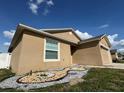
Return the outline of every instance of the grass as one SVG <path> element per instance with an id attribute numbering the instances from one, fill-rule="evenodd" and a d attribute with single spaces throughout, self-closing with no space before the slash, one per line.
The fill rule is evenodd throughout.
<path id="1" fill-rule="evenodd" d="M 9 69 L 0 69 L 0 82 L 6 79 L 15 75 L 16 74 L 12 73 Z M 0 92 L 5 91 L 7 92 L 12 91 L 16 91 L 13 89 L 0 89 Z"/>
<path id="2" fill-rule="evenodd" d="M 0 92 L 23 92 L 25 91 L 17 89 L 11 88 L 7 88 L 5 89 L 0 89 Z"/>
<path id="3" fill-rule="evenodd" d="M 124 63 L 124 60 L 119 60 L 115 63 Z"/>
<path id="4" fill-rule="evenodd" d="M 15 74 L 10 71 L 11 70 L 5 69 L 0 69 L 0 82 L 6 79 L 15 75 Z"/>
<path id="5" fill-rule="evenodd" d="M 101 92 L 110 91 L 124 91 L 124 70 L 111 69 L 105 68 L 94 68 L 92 69 L 91 69 L 85 77 L 84 76 L 85 81 L 76 85 L 72 86 L 71 86 L 68 84 L 60 84 L 45 88 L 41 88 L 32 90 L 29 91 L 47 91 L 52 92 L 50 91 L 54 92 L 52 91 L 60 92 L 64 91 L 69 92 L 90 92 L 88 91 L 94 92 L 98 92 L 103 91 Z"/>
<path id="6" fill-rule="evenodd" d="M 64 84 L 59 84 L 52 86 L 44 88 L 41 88 L 29 90 L 27 91 L 34 92 L 90 92 L 88 91 L 93 92 L 106 92 L 104 91 L 119 92 L 124 91 L 124 70 L 113 69 L 105 68 L 92 68 L 88 73 L 83 79 L 85 79 L 85 81 L 81 83 L 79 83 L 73 86 L 70 86 L 68 83 Z M 17 92 L 22 91 L 24 90 L 10 89 L 0 89 L 0 91 L 11 91 L 11 92 L 15 91 Z"/>

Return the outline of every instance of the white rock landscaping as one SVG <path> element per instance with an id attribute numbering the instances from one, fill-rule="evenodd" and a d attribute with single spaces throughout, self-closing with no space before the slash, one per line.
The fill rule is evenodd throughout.
<path id="1" fill-rule="evenodd" d="M 70 69 L 74 67 L 72 67 L 71 67 L 68 72 L 67 75 L 65 75 L 62 79 L 49 81 L 50 82 L 35 83 L 18 83 L 17 80 L 22 76 L 16 76 L 9 78 L 5 80 L 0 83 L 0 88 L 15 88 L 25 90 L 33 89 L 46 87 L 49 86 L 57 84 L 66 83 L 70 82 L 71 80 L 77 78 L 81 78 L 85 75 L 87 74 L 88 70 L 89 69 L 86 69 L 82 68 L 84 70 L 80 70 L 82 69 L 78 70 L 77 71 L 76 68 L 77 67 L 78 69 L 82 67 L 79 66 L 76 66 L 75 67 L 74 69 L 75 69 L 75 70 L 72 69 Z M 51 75 L 50 73 L 50 71 L 48 76 L 51 77 L 53 76 L 53 72 Z"/>

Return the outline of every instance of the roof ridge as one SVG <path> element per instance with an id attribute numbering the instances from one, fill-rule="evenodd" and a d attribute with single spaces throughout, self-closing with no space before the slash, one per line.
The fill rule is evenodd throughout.
<path id="1" fill-rule="evenodd" d="M 8 51 L 11 51 L 12 46 L 13 48 L 13 43 L 14 45 L 16 41 L 14 40 L 19 37 L 17 36 L 15 36 L 21 34 L 22 31 L 18 31 L 18 30 L 20 27 L 26 29 L 28 29 L 33 32 L 44 35 L 49 37 L 63 41 L 71 44 L 77 44 L 77 43 L 67 40 L 66 40 L 63 38 L 58 37 L 52 34 L 42 31 L 39 30 L 35 28 L 22 24 L 18 24 L 15 34 L 17 35 L 15 35 L 14 36 L 9 47 Z"/>
<path id="2" fill-rule="evenodd" d="M 47 29 L 38 29 L 41 30 L 51 30 L 49 31 L 54 30 L 73 30 L 73 28 L 47 28 L 49 29 L 45 28 Z"/>
<path id="3" fill-rule="evenodd" d="M 81 44 L 85 42 L 91 42 L 89 41 L 99 40 L 103 37 L 107 35 L 106 34 L 102 34 L 97 36 L 96 36 L 86 39 L 80 41 L 79 44 Z"/>

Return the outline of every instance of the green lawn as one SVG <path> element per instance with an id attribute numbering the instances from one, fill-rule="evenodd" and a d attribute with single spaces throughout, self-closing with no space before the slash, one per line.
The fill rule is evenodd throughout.
<path id="1" fill-rule="evenodd" d="M 115 63 L 124 63 L 124 60 L 119 60 Z"/>
<path id="2" fill-rule="evenodd" d="M 111 69 L 105 68 L 106 69 L 102 68 L 93 68 L 93 70 L 92 68 L 84 78 L 85 80 L 86 81 L 73 86 L 71 86 L 68 84 L 61 84 L 50 87 L 37 89 L 31 90 L 34 91 L 60 91 L 58 92 L 64 91 L 68 91 L 72 92 L 70 91 L 78 92 L 85 91 L 83 92 L 94 91 L 92 92 L 99 91 L 124 91 L 124 70 Z"/>
<path id="3" fill-rule="evenodd" d="M 76 92 L 83 92 L 84 90 L 84 92 L 88 91 L 86 92 L 91 91 L 91 92 L 94 91 L 92 92 L 103 91 L 101 92 L 106 91 L 119 91 L 117 92 L 122 91 L 124 91 L 124 70 L 111 69 L 105 68 L 92 68 L 85 77 L 84 76 L 85 81 L 81 83 L 76 84 L 78 85 L 71 86 L 68 84 L 60 84 L 44 88 L 42 88 L 30 90 L 28 91 L 34 92 L 41 91 L 58 92 L 66 91 L 71 92 L 71 91 Z M 21 91 L 23 90 L 11 89 L 0 89 L 0 91 Z"/>
<path id="4" fill-rule="evenodd" d="M 5 69 L 0 69 L 0 82 L 7 78 L 14 76 L 15 74 L 10 71 L 11 70 Z"/>

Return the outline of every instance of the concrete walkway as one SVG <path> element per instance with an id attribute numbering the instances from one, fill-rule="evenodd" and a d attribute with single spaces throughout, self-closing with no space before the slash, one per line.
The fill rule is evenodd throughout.
<path id="1" fill-rule="evenodd" d="M 124 69 L 124 64 L 122 63 L 114 63 L 107 65 L 108 68 L 112 68 L 119 69 Z"/>
<path id="2" fill-rule="evenodd" d="M 101 66 L 91 66 L 87 65 L 86 67 L 86 65 L 83 67 L 96 68 L 107 68 L 120 69 L 124 69 L 124 64 L 122 63 L 111 63 L 113 64 L 108 64 Z"/>

